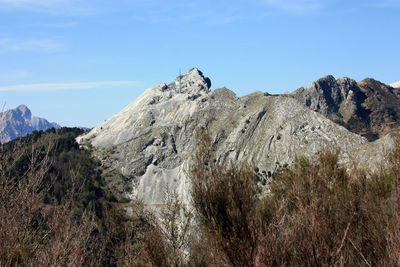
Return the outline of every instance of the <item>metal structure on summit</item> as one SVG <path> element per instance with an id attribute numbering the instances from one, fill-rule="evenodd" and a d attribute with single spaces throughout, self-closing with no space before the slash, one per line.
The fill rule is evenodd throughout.
<path id="1" fill-rule="evenodd" d="M 179 93 L 181 93 L 181 79 L 182 77 L 181 72 L 181 68 L 179 68 Z"/>

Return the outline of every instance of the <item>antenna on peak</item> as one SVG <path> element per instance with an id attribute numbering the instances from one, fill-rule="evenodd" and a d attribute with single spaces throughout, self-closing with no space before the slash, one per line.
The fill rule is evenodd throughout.
<path id="1" fill-rule="evenodd" d="M 179 93 L 181 93 L 181 79 L 182 77 L 181 72 L 181 68 L 179 68 Z"/>

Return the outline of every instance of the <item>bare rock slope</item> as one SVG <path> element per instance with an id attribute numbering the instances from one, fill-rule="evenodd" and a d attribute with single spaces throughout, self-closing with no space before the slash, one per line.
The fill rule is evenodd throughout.
<path id="1" fill-rule="evenodd" d="M 243 160 L 254 162 L 261 177 L 267 179 L 272 173 L 286 164 L 290 164 L 296 155 L 315 156 L 323 147 L 331 145 L 341 147 L 343 154 L 366 142 L 365 138 L 350 132 L 343 127 L 336 124 L 322 115 L 309 109 L 288 95 L 274 96 L 258 92 L 238 98 L 232 91 L 225 88 L 210 91 L 211 81 L 195 68 L 168 85 L 164 84 L 148 89 L 137 99 L 120 112 L 93 129 L 88 134 L 78 137 L 78 142 L 84 146 L 93 147 L 94 153 L 101 159 L 108 170 L 117 170 L 131 178 L 134 185 L 130 196 L 138 196 L 151 205 L 162 204 L 164 188 L 167 184 L 178 192 L 185 201 L 189 201 L 190 183 L 188 176 L 188 169 L 196 147 L 195 131 L 202 127 L 208 128 L 213 136 L 216 160 L 227 152 L 233 160 Z"/>
<path id="2" fill-rule="evenodd" d="M 381 168 L 386 168 L 390 162 L 390 157 L 392 150 L 395 146 L 396 142 L 400 137 L 400 129 L 395 129 L 387 134 L 381 138 L 374 141 L 365 143 L 358 147 L 357 147 L 342 157 L 342 161 L 347 167 L 361 169 L 369 171 L 371 173 L 373 173 L 381 171 Z"/>

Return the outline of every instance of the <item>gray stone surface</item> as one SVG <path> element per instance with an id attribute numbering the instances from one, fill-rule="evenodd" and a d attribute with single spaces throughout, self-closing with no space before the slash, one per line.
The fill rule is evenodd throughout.
<path id="1" fill-rule="evenodd" d="M 342 156 L 341 161 L 346 166 L 352 169 L 356 168 L 361 170 L 365 170 L 371 174 L 379 171 L 383 168 L 389 167 L 386 164 L 390 163 L 390 158 L 391 152 L 395 144 L 395 140 L 400 137 L 400 130 L 398 129 L 387 134 L 383 137 L 375 141 L 366 143 L 350 151 Z"/>
<path id="2" fill-rule="evenodd" d="M 156 206 L 162 203 L 163 192 L 167 183 L 170 188 L 176 189 L 184 201 L 188 202 L 190 191 L 189 167 L 196 148 L 196 130 L 202 127 L 209 129 L 213 137 L 216 160 L 226 153 L 234 160 L 253 162 L 259 170 L 260 174 L 267 179 L 272 173 L 286 164 L 291 164 L 296 155 L 304 155 L 313 159 L 323 147 L 330 146 L 341 147 L 343 154 L 366 142 L 366 139 L 345 129 L 318 113 L 311 110 L 292 97 L 286 95 L 272 96 L 258 92 L 238 98 L 231 90 L 223 88 L 210 91 L 210 81 L 196 68 L 168 85 L 164 84 L 148 89 L 137 99 L 120 112 L 77 139 L 80 144 L 93 147 L 95 155 L 100 158 L 107 169 L 115 169 L 133 178 L 134 188 L 130 195 L 142 198 L 147 204 Z"/>

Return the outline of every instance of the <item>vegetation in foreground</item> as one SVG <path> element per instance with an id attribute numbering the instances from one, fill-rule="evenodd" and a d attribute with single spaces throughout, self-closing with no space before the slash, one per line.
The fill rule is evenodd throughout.
<path id="1" fill-rule="evenodd" d="M 234 164 L 227 159 L 218 164 L 213 160 L 210 135 L 201 133 L 198 150 L 191 168 L 193 211 L 185 206 L 174 192 L 165 195 L 165 205 L 160 211 L 159 219 L 144 209 L 139 201 L 133 201 L 129 204 L 121 204 L 102 179 L 100 164 L 91 158 L 89 152 L 79 148 L 74 139 L 81 130 L 64 128 L 58 131 L 37 132 L 25 138 L 3 145 L 0 162 L 0 266 L 32 265 L 75 266 L 396 266 L 400 265 L 400 141 L 398 142 L 381 172 L 373 175 L 361 170 L 348 170 L 338 165 L 338 151 L 321 151 L 318 161 L 312 162 L 304 158 L 297 158 L 295 164 L 273 177 L 269 183 L 269 193 L 260 195 L 253 166 L 245 164 Z M 128 217 L 122 209 L 128 206 L 133 213 Z"/>

